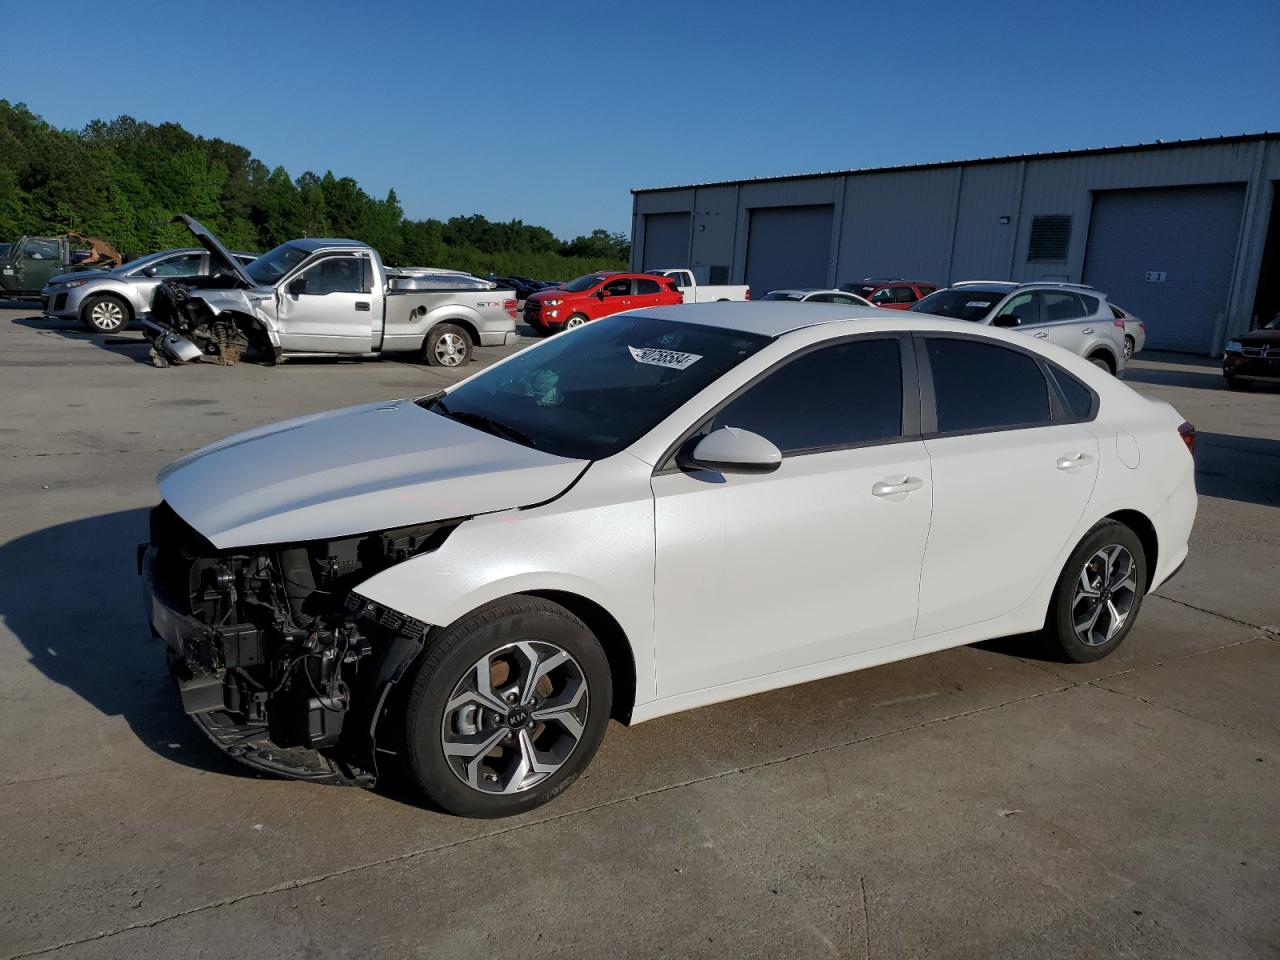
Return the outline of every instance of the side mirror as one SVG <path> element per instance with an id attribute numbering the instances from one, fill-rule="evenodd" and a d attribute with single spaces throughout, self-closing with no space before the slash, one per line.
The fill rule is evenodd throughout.
<path id="1" fill-rule="evenodd" d="M 992 319 L 992 325 L 997 327 L 1008 328 L 1019 326 L 1021 322 L 1019 318 L 1013 314 L 1001 314 Z"/>
<path id="2" fill-rule="evenodd" d="M 152 266 L 147 268 L 143 271 L 143 274 L 148 277 L 154 277 L 157 275 L 157 271 L 156 267 Z"/>
<path id="3" fill-rule="evenodd" d="M 596 296 L 601 300 L 603 300 L 610 295 L 606 290 L 602 288 L 602 289 L 597 292 Z"/>
<path id="4" fill-rule="evenodd" d="M 766 438 L 745 429 L 725 426 L 715 430 L 700 439 L 689 454 L 681 458 L 681 465 L 724 473 L 766 474 L 777 470 L 782 461 L 782 454 L 778 447 Z"/>
<path id="5" fill-rule="evenodd" d="M 291 295 L 296 296 L 307 293 L 307 281 L 306 277 L 299 277 L 291 281 L 286 291 Z"/>

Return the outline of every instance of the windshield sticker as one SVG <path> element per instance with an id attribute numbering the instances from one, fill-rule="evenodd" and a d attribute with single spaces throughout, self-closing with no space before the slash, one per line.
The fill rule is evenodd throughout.
<path id="1" fill-rule="evenodd" d="M 987 308 L 991 306 L 991 301 L 969 301 L 964 306 L 968 308 Z"/>
<path id="2" fill-rule="evenodd" d="M 702 358 L 698 355 L 671 350 L 651 347 L 639 348 L 627 346 L 634 360 L 640 363 L 652 365 L 678 370 L 685 370 Z"/>

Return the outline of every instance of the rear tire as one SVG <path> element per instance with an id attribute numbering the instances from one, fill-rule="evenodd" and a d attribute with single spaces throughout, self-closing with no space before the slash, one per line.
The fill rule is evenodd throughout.
<path id="1" fill-rule="evenodd" d="M 442 323 L 431 328 L 427 335 L 424 345 L 423 354 L 428 365 L 447 367 L 461 367 L 471 360 L 473 346 L 470 336 L 464 329 L 454 324 Z"/>
<path id="2" fill-rule="evenodd" d="M 1114 520 L 1104 520 L 1094 526 L 1070 555 L 1055 586 L 1042 636 L 1048 653 L 1071 662 L 1080 663 L 1096 661 L 1108 656 L 1122 643 L 1135 622 L 1140 611 L 1147 581 L 1146 557 L 1140 540 L 1130 528 Z"/>
<path id="3" fill-rule="evenodd" d="M 535 597 L 516 595 L 487 604 L 456 622 L 431 641 L 418 666 L 406 700 L 404 717 L 405 763 L 411 780 L 433 804 L 457 816 L 492 818 L 520 813 L 546 803 L 566 789 L 588 765 L 602 740 L 612 708 L 612 681 L 605 653 L 585 623 L 561 606 Z"/>
<path id="4" fill-rule="evenodd" d="M 91 332 L 102 334 L 115 334 L 127 328 L 132 319 L 132 312 L 128 304 L 116 296 L 103 294 L 89 298 L 82 307 L 80 317 L 82 325 Z"/>
<path id="5" fill-rule="evenodd" d="M 1110 358 L 1104 353 L 1099 352 L 1093 354 L 1088 357 L 1089 362 L 1115 376 L 1116 369 Z"/>
<path id="6" fill-rule="evenodd" d="M 1126 335 L 1124 338 L 1123 354 L 1126 361 L 1130 360 L 1134 356 L 1136 343 L 1132 336 Z"/>

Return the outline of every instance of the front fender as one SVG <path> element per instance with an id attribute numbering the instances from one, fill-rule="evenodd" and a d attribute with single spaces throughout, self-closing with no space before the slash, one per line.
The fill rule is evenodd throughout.
<path id="1" fill-rule="evenodd" d="M 652 498 L 642 478 L 638 499 L 612 504 L 584 487 L 600 488 L 600 476 L 609 461 L 593 464 L 579 484 L 549 505 L 525 510 L 512 510 L 476 517 L 462 523 L 436 552 L 419 555 L 379 573 L 354 588 L 358 594 L 431 625 L 446 626 L 486 603 L 516 593 L 556 591 L 578 595 L 602 607 L 619 623 L 631 647 L 637 678 L 637 704 L 654 697 L 653 608 L 654 551 Z"/>

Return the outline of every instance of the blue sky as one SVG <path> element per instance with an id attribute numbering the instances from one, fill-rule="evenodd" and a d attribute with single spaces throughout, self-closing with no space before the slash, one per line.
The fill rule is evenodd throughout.
<path id="1" fill-rule="evenodd" d="M 408 215 L 441 217 L 471 213 L 541 224 L 566 237 L 600 226 L 628 232 L 633 187 L 1273 130 L 1280 130 L 1280 0 L 1199 5 L 1182 2 L 847 2 L 654 2 L 631 6 L 583 3 L 244 2 L 240 0 L 121 0 L 112 4 L 64 2 L 5 4 L 0 97 L 25 103 L 56 126 L 71 128 L 124 113 L 153 122 L 175 120 L 197 133 L 242 143 L 268 165 L 353 176 L 375 194 L 394 186 Z"/>

